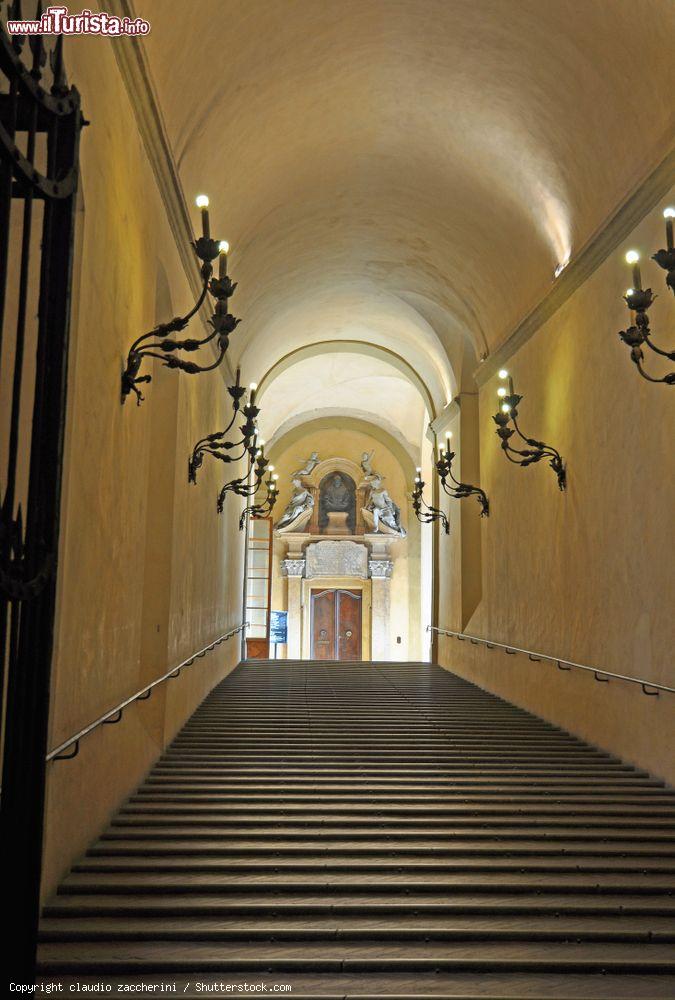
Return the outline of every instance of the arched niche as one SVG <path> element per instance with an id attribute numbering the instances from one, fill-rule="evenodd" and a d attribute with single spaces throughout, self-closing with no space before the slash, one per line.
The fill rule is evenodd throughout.
<path id="1" fill-rule="evenodd" d="M 355 534 L 357 514 L 356 505 L 356 481 L 345 472 L 337 470 L 325 475 L 319 485 L 318 503 L 319 509 L 319 516 L 318 525 L 320 533 L 333 534 L 340 533 Z"/>
<path id="2" fill-rule="evenodd" d="M 312 519 L 307 530 L 312 534 L 341 534 L 350 535 L 363 534 L 366 529 L 360 512 L 364 504 L 367 487 L 363 482 L 363 472 L 359 465 L 350 460 L 338 457 L 320 461 L 311 474 L 303 478 L 303 482 L 313 493 L 315 500 Z M 350 495 L 349 509 L 344 511 L 348 514 L 347 518 L 331 518 L 326 516 L 329 512 L 322 501 L 331 482 L 337 476 L 342 477 L 347 484 Z M 341 513 L 338 505 L 334 505 L 334 513 Z"/>

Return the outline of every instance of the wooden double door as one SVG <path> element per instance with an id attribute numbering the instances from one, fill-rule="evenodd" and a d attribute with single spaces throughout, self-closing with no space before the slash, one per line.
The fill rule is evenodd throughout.
<path id="1" fill-rule="evenodd" d="M 362 592 L 343 589 L 311 590 L 311 658 L 318 660 L 360 661 L 362 656 Z"/>

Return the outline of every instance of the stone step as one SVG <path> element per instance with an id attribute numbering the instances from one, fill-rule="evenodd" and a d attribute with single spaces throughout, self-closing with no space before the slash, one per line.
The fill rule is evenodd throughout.
<path id="1" fill-rule="evenodd" d="M 616 941 L 655 943 L 675 942 L 675 917 L 667 917 L 614 915 L 610 917 L 556 915 L 504 916 L 432 916 L 428 915 L 338 916 L 329 912 L 325 914 L 277 914 L 273 917 L 258 913 L 245 918 L 240 915 L 199 917 L 179 913 L 171 916 L 132 916 L 126 911 L 116 919 L 106 916 L 45 917 L 41 924 L 40 937 L 41 941 L 150 940 L 228 940 L 251 941 L 348 939 L 378 941 L 398 940 L 413 941 L 551 941 L 555 942 Z"/>
<path id="2" fill-rule="evenodd" d="M 610 942 L 456 942 L 443 940 L 426 942 L 389 940 L 370 943 L 346 938 L 341 940 L 269 943 L 263 948 L 260 943 L 191 941 L 75 942 L 44 943 L 41 948 L 42 972 L 56 973 L 62 970 L 114 971 L 117 966 L 138 971 L 194 971 L 209 970 L 225 973 L 232 971 L 320 972 L 369 971 L 483 971 L 488 964 L 492 971 L 565 973 L 574 971 L 592 974 L 609 972 L 675 974 L 675 952 L 668 944 L 639 942 L 635 944 Z"/>
<path id="3" fill-rule="evenodd" d="M 374 855 L 426 856 L 426 852 L 433 852 L 434 857 L 476 856 L 525 857 L 536 856 L 597 857 L 628 857 L 675 858 L 675 840 L 671 845 L 645 844 L 643 840 L 590 844 L 584 840 L 567 840 L 555 843 L 544 843 L 540 840 L 521 840 L 510 843 L 498 838 L 480 840 L 454 837 L 439 839 L 385 837 L 356 840 L 347 835 L 306 838 L 272 838 L 265 840 L 255 837 L 238 837 L 231 835 L 219 838 L 188 829 L 179 836 L 169 836 L 148 832 L 141 836 L 136 833 L 123 835 L 107 833 L 86 853 L 90 856 L 132 855 L 150 853 L 156 854 L 194 854 L 261 855 L 348 854 L 356 857 Z"/>
<path id="4" fill-rule="evenodd" d="M 276 887 L 271 893 L 256 887 L 247 892 L 235 891 L 225 894 L 174 893 L 121 895 L 103 890 L 99 893 L 61 893 L 45 907 L 45 916 L 70 915 L 112 916 L 137 913 L 152 915 L 231 915 L 251 917 L 302 916 L 306 914 L 356 918 L 371 916 L 380 922 L 395 916 L 421 918 L 471 916 L 493 919 L 508 915 L 519 916 L 550 916 L 556 918 L 576 916 L 594 916 L 611 917 L 635 916 L 675 918 L 675 894 L 651 896 L 623 893 L 618 900 L 616 894 L 599 891 L 592 894 L 541 892 L 465 893 L 451 899 L 441 890 L 437 892 L 386 891 L 380 887 L 372 887 L 371 891 L 351 892 L 341 887 L 322 888 L 319 892 L 303 891 L 296 886 L 292 893 Z"/>
<path id="5" fill-rule="evenodd" d="M 654 836 L 668 840 L 675 836 L 675 820 L 658 821 L 632 816 L 589 820 L 586 816 L 542 819 L 538 816 L 535 823 L 525 815 L 496 818 L 481 816 L 480 821 L 454 816 L 450 819 L 425 815 L 421 818 L 373 816 L 369 819 L 357 814 L 314 818 L 301 814 L 291 816 L 271 813 L 244 817 L 235 812 L 207 814 L 201 811 L 191 819 L 186 815 L 174 820 L 154 808 L 148 813 L 135 806 L 132 810 L 124 807 L 111 822 L 111 829 L 117 827 L 155 826 L 180 827 L 196 823 L 218 829 L 245 829 L 272 833 L 278 827 L 298 832 L 308 830 L 323 834 L 338 830 L 361 836 L 364 831 L 380 830 L 387 834 L 399 832 L 414 835 L 421 834 L 433 836 L 448 833 L 495 836 L 506 835 L 548 837 L 572 835 L 577 837 L 580 831 L 596 838 L 629 836 L 637 838 Z"/>
<path id="6" fill-rule="evenodd" d="M 375 883 L 372 870 L 356 874 L 352 871 L 319 871 L 319 877 L 312 877 L 312 872 L 284 871 L 281 866 L 263 866 L 259 872 L 227 870 L 192 871 L 148 870 L 148 866 L 136 865 L 134 871 L 116 869 L 105 872 L 90 865 L 81 870 L 76 869 L 62 882 L 59 891 L 167 892 L 191 892 L 198 891 L 221 892 L 255 890 L 270 893 L 278 889 L 284 891 L 372 891 L 409 892 L 486 893 L 514 892 L 593 893 L 600 892 L 663 896 L 672 895 L 675 889 L 675 877 L 653 872 L 555 872 L 518 871 L 498 872 L 423 872 L 424 876 L 403 866 L 401 871 L 391 871 Z"/>
<path id="7" fill-rule="evenodd" d="M 663 883 L 675 889 L 675 862 L 652 857 L 599 859 L 568 856 L 561 858 L 532 858 L 506 857 L 472 858 L 468 860 L 449 858 L 431 858 L 424 854 L 385 857 L 378 856 L 361 859 L 336 853 L 307 853 L 300 857 L 247 856 L 242 858 L 232 857 L 200 856 L 189 851 L 178 856 L 155 856 L 147 848 L 135 856 L 87 856 L 72 867 L 72 872 L 202 872 L 263 874 L 267 872 L 311 873 L 322 872 L 357 877 L 396 874 L 404 867 L 409 874 L 450 876 L 478 873 L 489 876 L 499 873 L 545 873 L 557 875 L 584 873 L 591 875 L 638 874 L 646 880 L 653 876 L 663 877 Z"/>

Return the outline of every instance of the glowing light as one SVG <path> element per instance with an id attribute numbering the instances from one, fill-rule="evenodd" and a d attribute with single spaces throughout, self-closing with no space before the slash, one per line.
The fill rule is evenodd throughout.
<path id="1" fill-rule="evenodd" d="M 640 258 L 640 254 L 634 250 L 630 250 L 625 254 L 625 259 L 628 264 L 634 264 L 638 262 Z"/>
<path id="2" fill-rule="evenodd" d="M 507 395 L 507 391 L 505 387 L 499 387 L 497 391 L 497 393 L 498 397 L 502 398 L 506 396 Z"/>
<path id="3" fill-rule="evenodd" d="M 224 254 L 228 254 L 230 247 L 228 242 L 223 240 L 219 242 L 218 249 L 219 249 L 219 253 Z"/>
<path id="4" fill-rule="evenodd" d="M 511 406 L 508 404 L 503 404 L 501 408 L 502 412 L 507 413 L 511 412 Z"/>
<path id="5" fill-rule="evenodd" d="M 498 373 L 498 377 L 503 380 L 507 378 L 509 373 L 506 369 L 500 369 Z"/>
<path id="6" fill-rule="evenodd" d="M 557 279 L 567 267 L 570 261 L 570 257 L 569 255 L 557 265 L 554 270 L 554 279 Z"/>
<path id="7" fill-rule="evenodd" d="M 667 219 L 671 219 L 675 218 L 675 207 L 669 206 L 663 212 L 663 217 Z"/>
<path id="8" fill-rule="evenodd" d="M 201 194 L 196 197 L 195 203 L 197 207 L 202 208 L 207 208 L 209 205 L 209 198 L 206 194 Z"/>

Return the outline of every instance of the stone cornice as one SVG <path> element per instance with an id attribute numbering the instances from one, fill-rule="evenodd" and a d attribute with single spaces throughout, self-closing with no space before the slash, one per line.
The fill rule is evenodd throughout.
<path id="1" fill-rule="evenodd" d="M 543 299 L 518 325 L 499 348 L 480 364 L 474 375 L 477 385 L 482 386 L 533 336 L 618 247 L 630 234 L 642 220 L 669 191 L 675 181 L 675 146 L 673 146 L 659 165 L 652 172 L 624 201 L 605 225 L 572 258 L 569 264 Z"/>
<path id="2" fill-rule="evenodd" d="M 442 437 L 446 430 L 459 415 L 460 411 L 460 404 L 461 394 L 454 398 L 428 426 L 426 434 L 427 439 L 433 443 L 437 437 Z"/>
<path id="3" fill-rule="evenodd" d="M 169 224 L 188 283 L 196 299 L 202 290 L 195 256 L 191 248 L 193 233 L 190 216 L 143 44 L 141 37 L 128 36 L 114 41 L 113 46 L 120 74 L 134 112 L 138 129 L 163 202 Z M 136 16 L 132 0 L 107 0 L 106 9 L 121 18 L 128 17 L 133 20 Z M 227 355 L 220 369 L 223 376 L 234 377 Z M 210 313 L 207 301 L 199 312 L 206 327 Z"/>

